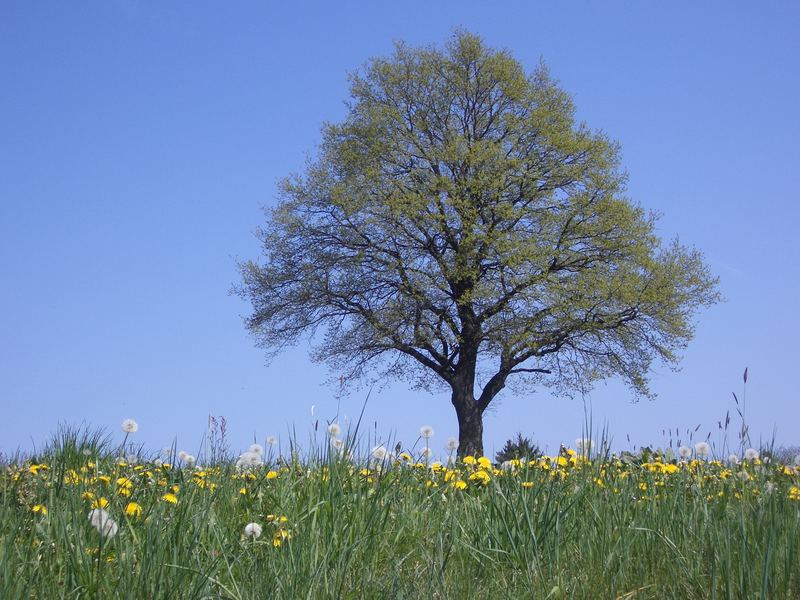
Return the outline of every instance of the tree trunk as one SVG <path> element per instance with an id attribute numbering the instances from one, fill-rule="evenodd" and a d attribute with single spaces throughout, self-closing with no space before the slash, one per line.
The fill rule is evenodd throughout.
<path id="1" fill-rule="evenodd" d="M 483 456 L 483 430 L 482 411 L 474 398 L 473 387 L 473 381 L 468 384 L 454 386 L 451 401 L 455 408 L 457 415 L 459 427 L 459 439 L 458 456 L 462 458 L 468 455 L 478 457 Z"/>

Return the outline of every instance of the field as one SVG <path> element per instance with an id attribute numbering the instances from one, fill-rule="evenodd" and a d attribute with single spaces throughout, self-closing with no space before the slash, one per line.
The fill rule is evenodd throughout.
<path id="1" fill-rule="evenodd" d="M 347 458 L 352 440 L 343 440 L 338 450 L 326 444 L 304 458 L 281 458 L 270 448 L 254 447 L 238 459 L 193 464 L 193 456 L 148 457 L 142 452 L 125 458 L 100 435 L 66 430 L 39 455 L 5 462 L 0 479 L 0 598 L 169 598 L 581 598 L 800 598 L 800 467 L 763 461 L 753 455 L 737 463 L 690 455 L 684 458 L 585 456 L 566 448 L 556 455 L 495 465 L 483 457 L 468 457 L 451 463 L 367 448 Z"/>

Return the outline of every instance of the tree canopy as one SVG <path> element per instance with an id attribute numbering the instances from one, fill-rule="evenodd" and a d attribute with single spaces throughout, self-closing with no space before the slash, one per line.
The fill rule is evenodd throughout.
<path id="1" fill-rule="evenodd" d="M 650 395 L 646 376 L 654 359 L 674 367 L 693 332 L 692 318 L 697 308 L 717 302 L 716 279 L 710 275 L 700 253 L 675 241 L 663 245 L 655 232 L 655 217 L 624 195 L 626 176 L 620 165 L 618 144 L 575 119 L 573 102 L 541 64 L 530 74 L 507 52 L 488 48 L 478 36 L 458 31 L 443 48 L 414 48 L 399 43 L 392 57 L 374 59 L 351 78 L 351 98 L 344 121 L 325 125 L 317 155 L 304 171 L 281 182 L 281 199 L 258 234 L 263 244 L 263 261 L 242 263 L 239 293 L 253 304 L 246 325 L 262 347 L 274 353 L 305 335 L 316 334 L 312 356 L 349 380 L 380 376 L 402 378 L 421 388 L 449 388 L 459 422 L 460 454 L 482 454 L 482 414 L 503 387 L 547 385 L 560 395 L 587 389 L 598 379 L 618 376 L 638 394 Z"/>

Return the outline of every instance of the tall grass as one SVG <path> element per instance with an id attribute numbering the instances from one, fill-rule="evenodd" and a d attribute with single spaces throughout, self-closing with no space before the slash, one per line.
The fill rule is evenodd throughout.
<path id="1" fill-rule="evenodd" d="M 353 463 L 324 446 L 303 461 L 287 459 L 239 473 L 228 460 L 192 469 L 123 462 L 103 434 L 63 430 L 40 455 L 7 467 L 0 477 L 0 598 L 234 598 L 577 598 L 800 598 L 800 501 L 792 499 L 799 479 L 796 468 L 758 461 L 737 465 L 698 461 L 671 465 L 665 462 L 623 463 L 610 456 L 587 460 L 569 453 L 501 468 L 460 463 L 450 468 L 399 459 Z M 104 540 L 87 520 L 88 511 L 101 496 L 109 501 L 106 511 L 120 524 L 118 535 Z M 249 522 L 259 523 L 265 531 L 257 540 L 242 535 Z M 141 515 L 126 516 L 125 509 L 133 501 L 141 507 Z M 165 494 L 174 490 L 177 504 L 163 500 Z"/>

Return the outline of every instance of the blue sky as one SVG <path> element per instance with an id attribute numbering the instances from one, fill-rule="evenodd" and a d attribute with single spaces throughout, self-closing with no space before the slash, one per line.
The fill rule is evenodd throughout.
<path id="1" fill-rule="evenodd" d="M 275 203 L 277 180 L 301 169 L 319 141 L 321 123 L 342 119 L 348 94 L 346 76 L 371 57 L 390 54 L 394 40 L 441 45 L 458 26 L 480 34 L 490 46 L 507 48 L 530 70 L 542 57 L 576 102 L 579 118 L 621 142 L 631 198 L 660 214 L 659 233 L 702 249 L 727 301 L 698 315 L 696 334 L 677 373 L 656 364 L 651 381 L 659 399 L 635 403 L 618 381 L 599 386 L 587 398 L 595 427 L 606 426 L 616 448 L 665 443 L 700 425 L 697 436 L 718 441 L 717 422 L 735 409 L 731 392 L 742 393 L 742 371 L 748 366 L 747 411 L 753 439 L 800 445 L 800 400 L 794 379 L 800 336 L 797 231 L 800 215 L 800 61 L 799 10 L 797 3 L 469 2 L 236 2 L 113 2 L 5 2 L 0 8 L 0 400 L 0 452 L 39 447 L 60 422 L 106 426 L 120 439 L 119 422 L 130 416 L 139 422 L 138 440 L 154 450 L 173 441 L 190 450 L 200 446 L 209 414 L 226 416 L 233 450 L 273 434 L 286 440 L 292 427 L 305 440 L 314 418 L 333 419 L 338 405 L 324 367 L 310 363 L 305 345 L 282 354 L 268 367 L 241 324 L 249 306 L 227 292 L 237 280 L 236 259 L 257 258 L 260 249 L 252 232 L 263 222 L 261 207 Z M 487 455 L 519 430 L 551 450 L 580 436 L 585 414 L 581 401 L 552 398 L 544 388 L 524 396 L 502 395 L 484 422 Z M 392 386 L 373 393 L 364 413 L 369 431 L 413 444 L 423 423 L 434 426 L 437 449 L 458 430 L 448 398 Z M 367 392 L 360 390 L 341 401 L 340 415 L 355 419 Z"/>

